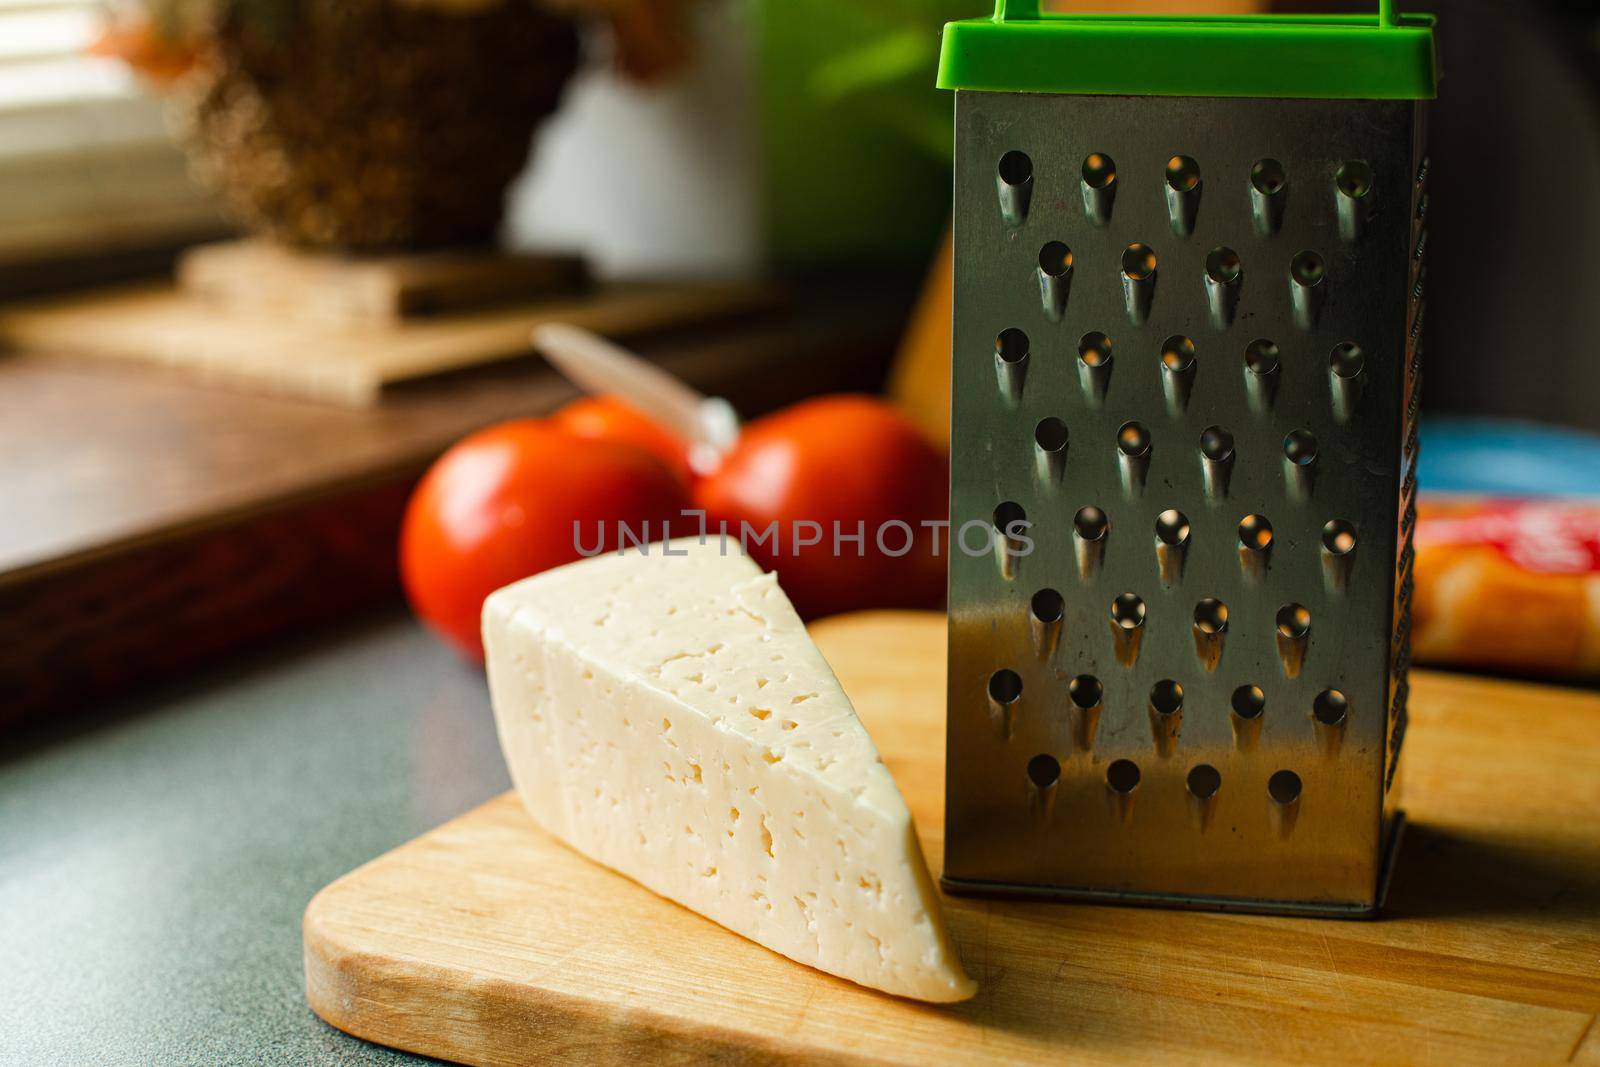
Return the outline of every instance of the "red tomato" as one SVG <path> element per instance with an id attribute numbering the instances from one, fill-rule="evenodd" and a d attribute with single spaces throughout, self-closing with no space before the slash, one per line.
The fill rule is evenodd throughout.
<path id="1" fill-rule="evenodd" d="M 921 523 L 944 520 L 948 513 L 948 475 L 946 457 L 891 405 L 866 396 L 840 395 L 807 401 L 749 424 L 719 470 L 699 483 L 695 496 L 712 526 L 721 521 L 736 536 L 742 521 L 759 536 L 776 520 L 779 540 L 774 544 L 745 541 L 752 557 L 777 573 L 785 590 L 805 618 L 864 608 L 937 606 L 946 588 L 943 555 L 934 553 L 935 530 Z M 799 519 L 821 524 L 821 543 L 799 547 L 793 534 Z M 865 544 L 834 540 L 834 522 L 849 536 L 864 528 Z M 948 530 L 937 531 L 939 554 L 949 550 Z M 903 526 L 885 526 L 894 521 L 910 526 L 914 538 L 906 552 L 907 532 Z M 801 529 L 803 540 L 816 537 L 814 529 Z"/>
<path id="2" fill-rule="evenodd" d="M 658 456 L 689 486 L 695 479 L 688 462 L 689 444 L 682 437 L 619 397 L 603 395 L 582 397 L 568 403 L 553 414 L 550 420 L 558 427 L 585 439 L 621 441 L 643 448 Z"/>
<path id="3" fill-rule="evenodd" d="M 618 522 L 637 532 L 648 526 L 652 539 L 660 539 L 663 522 L 677 518 L 689 502 L 681 482 L 655 455 L 623 442 L 581 439 L 537 419 L 507 421 L 470 435 L 448 450 L 425 475 L 409 502 L 401 533 L 400 556 L 402 579 L 412 607 L 425 622 L 469 657 L 481 659 L 480 610 L 486 595 L 514 581 L 580 558 L 573 522 L 581 522 L 581 542 L 587 552 L 600 540 L 596 524 L 604 523 L 604 549 L 616 549 Z"/>

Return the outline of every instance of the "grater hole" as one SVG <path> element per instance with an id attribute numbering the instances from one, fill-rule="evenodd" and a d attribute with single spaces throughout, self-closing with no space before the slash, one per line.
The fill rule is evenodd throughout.
<path id="1" fill-rule="evenodd" d="M 1181 712 L 1183 704 L 1183 687 L 1177 681 L 1170 679 L 1163 679 L 1152 685 L 1149 696 L 1150 707 L 1159 715 L 1168 716 Z"/>
<path id="2" fill-rule="evenodd" d="M 1099 541 L 1105 537 L 1109 528 L 1109 518 L 1103 510 L 1094 506 L 1086 506 L 1079 509 L 1074 518 L 1074 527 L 1078 536 L 1084 541 Z"/>
<path id="3" fill-rule="evenodd" d="M 1221 777 L 1216 768 L 1208 764 L 1199 764 L 1190 770 L 1186 779 L 1186 786 L 1189 793 L 1198 800 L 1207 800 L 1215 796 L 1220 789 Z"/>
<path id="4" fill-rule="evenodd" d="M 1326 726 L 1337 726 L 1345 721 L 1348 711 L 1348 701 L 1342 692 L 1332 688 L 1321 691 L 1313 700 L 1313 714 L 1317 722 Z"/>
<path id="5" fill-rule="evenodd" d="M 1275 616 L 1278 633 L 1287 638 L 1303 638 L 1309 633 L 1311 618 L 1309 610 L 1299 603 L 1290 603 L 1281 607 Z"/>
<path id="6" fill-rule="evenodd" d="M 1373 173 L 1369 164 L 1362 160 L 1350 160 L 1342 163 L 1336 174 L 1336 186 L 1342 195 L 1355 199 L 1363 198 L 1371 190 L 1373 182 Z"/>
<path id="7" fill-rule="evenodd" d="M 1064 599 L 1058 591 L 1050 588 L 1043 588 L 1036 592 L 1031 599 L 1031 610 L 1033 617 L 1044 623 L 1053 623 L 1062 620 L 1064 612 Z"/>
<path id="8" fill-rule="evenodd" d="M 1146 605 L 1140 597 L 1132 593 L 1124 593 L 1115 598 L 1110 609 L 1110 615 L 1113 623 L 1122 629 L 1129 631 L 1137 629 L 1143 625 L 1146 615 Z"/>
<path id="9" fill-rule="evenodd" d="M 1234 438 L 1230 431 L 1220 426 L 1206 427 L 1200 436 L 1199 450 L 1206 459 L 1214 461 L 1222 461 L 1228 459 L 1234 452 Z"/>
<path id="10" fill-rule="evenodd" d="M 1325 549 L 1334 556 L 1345 556 L 1353 552 L 1356 545 L 1356 527 L 1349 520 L 1335 519 L 1325 524 L 1322 531 L 1322 542 Z"/>
<path id="11" fill-rule="evenodd" d="M 1151 442 L 1149 431 L 1138 421 L 1128 421 L 1119 428 L 1117 436 L 1117 447 L 1125 455 L 1132 457 L 1143 455 L 1150 450 Z"/>
<path id="12" fill-rule="evenodd" d="M 1026 513 L 1022 506 L 1012 501 L 1002 501 L 995 509 L 993 513 L 993 523 L 996 530 L 1004 536 L 1014 536 L 1017 528 L 1026 526 Z"/>
<path id="13" fill-rule="evenodd" d="M 1039 448 L 1047 452 L 1059 452 L 1067 449 L 1069 438 L 1068 427 L 1064 421 L 1055 417 L 1046 417 L 1036 425 L 1034 436 Z"/>
<path id="14" fill-rule="evenodd" d="M 1082 181 L 1092 189 L 1104 189 L 1116 181 L 1116 169 L 1114 161 L 1110 156 L 1102 153 L 1090 153 L 1084 160 L 1082 167 Z"/>
<path id="15" fill-rule="evenodd" d="M 1264 158 L 1253 164 L 1250 174 L 1251 185 L 1256 191 L 1266 196 L 1272 196 L 1282 191 L 1287 184 L 1286 172 L 1281 162 L 1271 158 Z"/>
<path id="16" fill-rule="evenodd" d="M 1080 339 L 1079 350 L 1079 358 L 1087 367 L 1097 367 L 1110 363 L 1112 356 L 1112 340 L 1101 332 L 1088 332 Z"/>
<path id="17" fill-rule="evenodd" d="M 1136 281 L 1146 280 L 1155 273 L 1157 260 L 1154 251 L 1140 242 L 1128 245 L 1121 258 L 1122 272 L 1129 278 Z"/>
<path id="18" fill-rule="evenodd" d="M 1286 435 L 1283 441 L 1284 456 L 1297 467 L 1308 467 L 1316 461 L 1318 450 L 1318 441 L 1314 434 L 1305 429 L 1297 429 Z"/>
<path id="19" fill-rule="evenodd" d="M 1013 327 L 1002 330 L 997 337 L 995 345 L 997 356 L 1006 363 L 1016 364 L 1026 359 L 1029 353 L 1029 338 L 1025 332 Z"/>
<path id="20" fill-rule="evenodd" d="M 1164 367 L 1170 371 L 1177 373 L 1185 372 L 1195 364 L 1195 346 L 1193 340 L 1187 336 L 1174 334 L 1163 342 L 1161 358 Z"/>
<path id="21" fill-rule="evenodd" d="M 1357 377 L 1364 369 L 1364 354 L 1361 348 L 1353 342 L 1344 342 L 1334 347 L 1330 355 L 1330 370 L 1337 377 L 1348 380 Z"/>
<path id="22" fill-rule="evenodd" d="M 1200 185 L 1200 169 L 1198 163 L 1191 157 L 1180 155 L 1173 155 L 1167 162 L 1165 175 L 1168 186 L 1178 192 L 1191 192 Z"/>
<path id="23" fill-rule="evenodd" d="M 1238 281 L 1242 275 L 1242 263 L 1237 253 L 1230 248 L 1220 246 L 1213 249 L 1207 256 L 1205 266 L 1207 277 L 1212 281 L 1218 284 L 1230 285 Z"/>
<path id="24" fill-rule="evenodd" d="M 1118 794 L 1129 795 L 1138 787 L 1141 776 L 1139 768 L 1132 760 L 1118 759 L 1108 765 L 1106 773 L 1106 781 L 1109 788 Z"/>
<path id="25" fill-rule="evenodd" d="M 1181 546 L 1189 540 L 1191 529 L 1188 519 L 1182 512 L 1175 509 L 1168 509 L 1158 515 L 1155 529 L 1157 539 L 1163 544 L 1171 546 Z"/>
<path id="26" fill-rule="evenodd" d="M 1272 546 L 1274 534 L 1272 525 L 1266 516 L 1255 514 L 1246 516 L 1240 523 L 1238 529 L 1238 538 L 1241 547 L 1254 551 L 1264 551 Z"/>
<path id="27" fill-rule="evenodd" d="M 1231 706 L 1234 714 L 1243 719 L 1255 719 L 1263 714 L 1265 706 L 1265 697 L 1262 689 L 1253 685 L 1242 685 L 1235 689 L 1231 697 Z"/>
<path id="28" fill-rule="evenodd" d="M 1255 375 L 1266 375 L 1275 372 L 1280 366 L 1281 353 L 1277 344 L 1267 339 L 1256 339 L 1247 345 L 1245 351 L 1245 363 L 1248 370 Z"/>
<path id="29" fill-rule="evenodd" d="M 1052 277 L 1061 277 L 1071 270 L 1073 262 L 1072 252 L 1066 244 L 1058 241 L 1047 242 L 1041 249 L 1038 258 L 1039 268 L 1045 274 Z"/>
<path id="30" fill-rule="evenodd" d="M 1291 277 L 1297 285 L 1307 288 L 1317 286 L 1323 281 L 1325 274 L 1325 265 L 1321 255 L 1308 249 L 1295 254 L 1291 262 Z"/>
<path id="31" fill-rule="evenodd" d="M 1008 668 L 1002 668 L 991 675 L 988 686 L 989 697 L 996 703 L 1003 706 L 1013 704 L 1020 699 L 1022 691 L 1022 680 L 1016 672 Z"/>
<path id="32" fill-rule="evenodd" d="M 998 166 L 998 175 L 1005 184 L 1015 186 L 1024 184 L 1033 177 L 1033 165 L 1031 159 L 1027 154 L 1019 150 L 1012 150 L 1005 153 L 1000 159 Z"/>
<path id="33" fill-rule="evenodd" d="M 1068 685 L 1069 696 L 1073 704 L 1081 710 L 1088 710 L 1097 707 L 1103 698 L 1103 684 L 1093 675 L 1084 674 L 1073 678 Z"/>
<path id="34" fill-rule="evenodd" d="M 1228 608 L 1221 600 L 1214 598 L 1205 598 L 1198 602 L 1194 610 L 1194 625 L 1206 634 L 1213 635 L 1225 632 L 1228 625 Z"/>
<path id="35" fill-rule="evenodd" d="M 1287 770 L 1279 770 L 1271 776 L 1268 783 L 1268 790 L 1272 800 L 1281 805 L 1293 804 L 1300 796 L 1302 791 L 1302 783 L 1300 778 L 1295 772 Z"/>
<path id="36" fill-rule="evenodd" d="M 1047 754 L 1039 754 L 1031 759 L 1027 767 L 1027 772 L 1030 782 L 1038 789 L 1046 789 L 1056 784 L 1060 777 L 1060 764 L 1057 759 Z"/>

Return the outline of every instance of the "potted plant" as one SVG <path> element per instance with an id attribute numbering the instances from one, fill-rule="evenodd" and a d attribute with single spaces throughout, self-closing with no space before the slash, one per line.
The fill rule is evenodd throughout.
<path id="1" fill-rule="evenodd" d="M 296 247 L 372 252 L 482 243 L 492 239 L 502 218 L 506 188 L 527 162 L 533 132 L 554 107 L 579 61 L 579 38 L 574 19 L 523 0 L 139 0 L 101 45 L 166 86 L 197 174 L 246 229 Z"/>

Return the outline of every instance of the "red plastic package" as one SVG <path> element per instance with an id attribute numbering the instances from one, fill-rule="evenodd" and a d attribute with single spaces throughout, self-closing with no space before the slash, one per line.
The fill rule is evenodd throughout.
<path id="1" fill-rule="evenodd" d="M 1434 497 L 1420 501 L 1416 532 L 1413 657 L 1418 662 L 1485 670 L 1574 678 L 1600 676 L 1600 501 L 1522 500 Z"/>

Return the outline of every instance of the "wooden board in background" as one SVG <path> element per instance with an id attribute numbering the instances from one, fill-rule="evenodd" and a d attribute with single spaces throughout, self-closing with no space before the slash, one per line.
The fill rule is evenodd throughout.
<path id="1" fill-rule="evenodd" d="M 406 317 L 483 308 L 512 300 L 528 300 L 573 294 L 588 281 L 581 256 L 511 253 L 490 247 L 376 255 L 357 255 L 292 249 L 257 237 L 198 246 L 183 253 L 176 268 L 179 289 L 217 308 L 247 314 L 280 314 L 299 320 L 331 325 L 392 323 Z"/>
<path id="2" fill-rule="evenodd" d="M 220 309 L 168 286 L 144 286 L 0 307 L 0 345 L 44 354 L 57 353 L 167 367 L 202 381 L 255 392 L 361 406 L 377 403 L 386 387 L 527 355 L 534 326 L 555 321 L 572 323 L 618 339 L 774 307 L 781 299 L 775 289 L 759 283 L 629 283 L 547 300 L 388 323 L 367 323 L 335 328 L 313 320 L 299 320 L 266 310 L 250 313 Z"/>
<path id="3" fill-rule="evenodd" d="M 385 1044 L 465 1063 L 762 1061 L 942 1063 L 1036 1062 L 1557 1063 L 1600 1063 L 1600 721 L 1600 695 L 1421 673 L 1415 675 L 1403 786 L 1411 819 L 1385 919 L 1363 922 L 966 899 L 947 901 L 948 925 L 981 992 L 967 1004 L 938 1008 L 881 995 L 786 960 L 586 860 L 538 831 L 508 794 L 366 865 L 322 891 L 308 907 L 304 928 L 308 999 L 319 1015 L 343 1030 Z M 821 623 L 815 633 L 906 795 L 935 871 L 942 858 L 944 619 L 936 614 L 854 615 Z"/>

